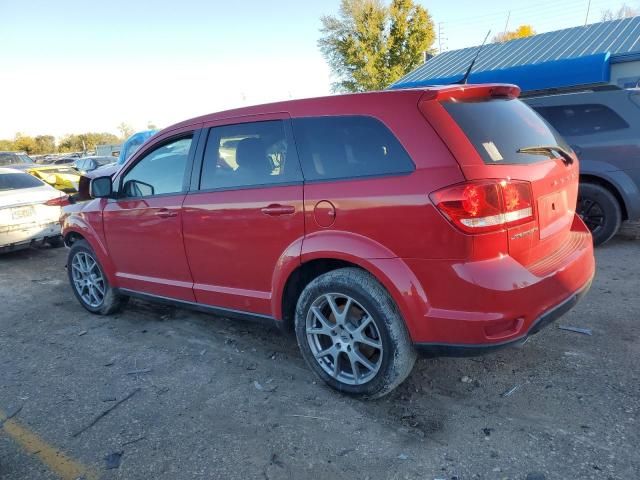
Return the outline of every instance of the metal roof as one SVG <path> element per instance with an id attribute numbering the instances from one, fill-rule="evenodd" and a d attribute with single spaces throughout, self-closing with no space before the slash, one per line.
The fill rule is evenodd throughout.
<path id="1" fill-rule="evenodd" d="M 474 67 L 474 72 L 486 72 L 524 66 L 609 53 L 610 63 L 640 59 L 640 16 L 592 24 L 584 26 L 549 32 L 507 42 L 489 44 L 484 47 Z M 445 52 L 434 57 L 393 84 L 391 88 L 432 84 L 434 80 L 447 80 L 453 78 L 461 78 L 477 52 L 478 46 Z"/>

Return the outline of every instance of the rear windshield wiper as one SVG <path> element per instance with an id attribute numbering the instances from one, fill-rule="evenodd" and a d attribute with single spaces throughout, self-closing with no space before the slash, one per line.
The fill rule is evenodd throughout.
<path id="1" fill-rule="evenodd" d="M 560 156 L 565 164 L 568 165 L 572 164 L 574 160 L 570 153 L 562 147 L 555 145 L 540 145 L 538 146 L 524 147 L 517 150 L 517 153 L 532 154 L 556 154 Z"/>

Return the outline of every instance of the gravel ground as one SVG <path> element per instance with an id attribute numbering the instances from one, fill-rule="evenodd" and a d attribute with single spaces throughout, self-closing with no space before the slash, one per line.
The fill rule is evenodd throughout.
<path id="1" fill-rule="evenodd" d="M 618 238 L 597 251 L 598 273 L 591 291 L 573 311 L 517 349 L 508 349 L 479 358 L 419 360 L 410 378 L 390 395 L 378 401 L 358 401 L 336 394 L 317 382 L 305 366 L 293 339 L 264 324 L 241 322 L 135 301 L 115 317 L 94 317 L 83 310 L 73 297 L 64 272 L 65 249 L 28 250 L 0 256 L 0 410 L 21 426 L 58 452 L 50 462 L 41 463 L 43 452 L 16 439 L 5 426 L 0 432 L 0 479 L 54 479 L 56 456 L 62 453 L 87 468 L 87 478 L 118 479 L 368 479 L 636 479 L 640 470 L 640 385 L 638 357 L 640 353 L 640 242 Z M 558 324 L 592 329 L 592 336 L 557 329 Z M 121 452 L 119 467 L 109 469 L 105 456 Z M 116 407 L 91 425 L 100 412 Z"/>

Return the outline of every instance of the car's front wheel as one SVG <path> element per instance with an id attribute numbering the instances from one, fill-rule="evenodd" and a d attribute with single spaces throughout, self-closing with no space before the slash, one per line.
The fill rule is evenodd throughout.
<path id="1" fill-rule="evenodd" d="M 83 307 L 94 314 L 106 315 L 116 312 L 125 303 L 128 298 L 120 294 L 110 286 L 102 268 L 94 252 L 86 241 L 79 240 L 74 242 L 70 249 L 67 262 L 67 270 L 71 286 L 76 297 Z"/>
<path id="2" fill-rule="evenodd" d="M 387 394 L 402 382 L 410 373 L 416 358 L 415 350 L 397 307 L 385 288 L 370 274 L 358 268 L 344 268 L 329 272 L 314 279 L 303 291 L 297 303 L 296 316 L 296 335 L 303 357 L 311 369 L 330 386 L 341 392 L 357 396 L 376 398 Z"/>

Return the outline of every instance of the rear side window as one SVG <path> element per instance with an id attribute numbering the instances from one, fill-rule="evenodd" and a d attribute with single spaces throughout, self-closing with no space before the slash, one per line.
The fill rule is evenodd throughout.
<path id="1" fill-rule="evenodd" d="M 329 116 L 293 119 L 294 133 L 305 179 L 311 181 L 411 173 L 415 168 L 413 162 L 398 140 L 385 125 L 375 118 L 363 116 Z"/>
<path id="2" fill-rule="evenodd" d="M 283 120 L 244 123 L 211 128 L 209 133 L 203 162 L 200 189 L 227 189 L 298 182 L 302 180 L 298 161 L 287 140 Z"/>
<path id="3" fill-rule="evenodd" d="M 465 133 L 486 164 L 526 164 L 548 159 L 549 155 L 538 155 L 518 153 L 519 149 L 528 147 L 541 146 L 559 146 L 567 150 L 571 149 L 558 133 L 528 106 L 516 99 L 493 99 L 469 102 L 460 102 L 450 101 L 441 103 L 447 111 Z"/>
<path id="4" fill-rule="evenodd" d="M 31 175 L 24 173 L 9 173 L 7 174 L 0 174 L 0 191 L 14 190 L 21 189 L 40 187 L 45 184 Z"/>
<path id="5" fill-rule="evenodd" d="M 580 105 L 555 106 L 543 107 L 534 107 L 537 112 L 541 115 L 559 131 L 562 135 L 569 136 L 576 136 L 587 135 L 629 128 L 628 123 L 615 112 L 607 106 L 600 104 L 584 104 Z"/>

